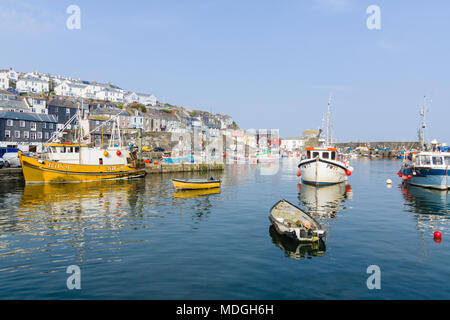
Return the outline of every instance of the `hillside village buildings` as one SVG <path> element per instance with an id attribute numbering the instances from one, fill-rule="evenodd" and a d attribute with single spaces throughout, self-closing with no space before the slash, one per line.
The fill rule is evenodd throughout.
<path id="1" fill-rule="evenodd" d="M 222 130 L 229 129 L 235 125 L 230 116 L 199 111 L 194 111 L 158 102 L 154 94 L 127 92 L 115 85 L 95 82 L 76 80 L 68 77 L 56 76 L 34 72 L 28 73 L 19 73 L 12 69 L 0 70 L 0 146 L 18 147 L 25 151 L 41 151 L 45 142 L 49 141 L 54 134 L 79 112 L 83 123 L 72 122 L 66 129 L 82 127 L 84 131 L 90 133 L 89 141 L 94 143 L 108 138 L 114 119 L 119 118 L 120 128 L 129 129 L 141 129 L 145 132 L 156 132 L 189 133 L 198 132 L 208 137 L 217 137 Z"/>

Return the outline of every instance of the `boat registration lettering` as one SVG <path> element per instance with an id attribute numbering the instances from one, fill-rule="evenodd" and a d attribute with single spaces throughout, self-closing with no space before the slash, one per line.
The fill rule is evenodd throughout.
<path id="1" fill-rule="evenodd" d="M 47 162 L 47 166 L 48 168 L 57 169 L 68 170 L 70 169 L 69 165 L 66 165 L 57 163 L 53 163 L 49 162 L 48 164 Z"/>
<path id="2" fill-rule="evenodd" d="M 327 163 L 327 168 L 335 171 L 338 171 L 338 167 L 328 164 Z"/>

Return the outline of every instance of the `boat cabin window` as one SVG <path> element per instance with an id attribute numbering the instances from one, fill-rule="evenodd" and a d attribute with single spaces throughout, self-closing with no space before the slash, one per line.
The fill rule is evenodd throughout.
<path id="1" fill-rule="evenodd" d="M 331 160 L 335 160 L 336 158 L 336 152 L 334 151 L 332 152 L 331 153 Z"/>
<path id="2" fill-rule="evenodd" d="M 421 156 L 420 158 L 421 162 L 421 165 L 431 165 L 431 160 L 429 156 Z"/>
<path id="3" fill-rule="evenodd" d="M 75 153 L 79 153 L 80 149 L 79 147 L 75 147 Z"/>
<path id="4" fill-rule="evenodd" d="M 322 158 L 325 159 L 329 159 L 329 153 L 327 152 L 323 152 L 322 154 Z"/>
<path id="5" fill-rule="evenodd" d="M 311 157 L 311 152 L 309 151 L 307 151 L 307 159 L 310 159 Z"/>
<path id="6" fill-rule="evenodd" d="M 446 156 L 445 155 L 444 160 L 446 166 L 450 166 L 450 156 Z"/>
<path id="7" fill-rule="evenodd" d="M 433 165 L 443 165 L 443 162 L 442 157 L 432 157 L 433 163 Z"/>
<path id="8" fill-rule="evenodd" d="M 313 158 L 315 158 L 319 156 L 319 152 L 313 152 L 312 157 Z"/>

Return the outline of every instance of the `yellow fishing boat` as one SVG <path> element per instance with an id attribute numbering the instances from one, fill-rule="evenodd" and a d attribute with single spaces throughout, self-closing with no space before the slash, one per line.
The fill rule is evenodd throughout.
<path id="1" fill-rule="evenodd" d="M 34 183 L 53 183 L 76 182 L 85 182 L 114 179 L 119 179 L 141 177 L 145 175 L 145 163 L 137 158 L 137 150 L 131 147 L 127 148 L 123 147 L 118 124 L 114 123 L 111 136 L 115 138 L 110 140 L 109 147 L 105 149 L 90 147 L 86 144 L 66 142 L 65 143 L 51 142 L 45 144 L 45 152 L 36 156 L 19 152 L 19 158 L 21 163 L 24 179 L 27 184 Z M 57 133 L 56 137 L 65 129 L 63 128 Z M 78 141 L 84 140 L 80 132 L 80 138 Z M 74 117 L 68 123 L 76 118 Z"/>
<path id="2" fill-rule="evenodd" d="M 141 177 L 145 175 L 143 168 L 128 150 L 105 150 L 90 148 L 86 145 L 56 144 L 48 144 L 51 151 L 38 157 L 35 157 L 19 152 L 19 157 L 21 164 L 24 178 L 26 183 L 50 183 L 73 182 L 83 182 L 114 179 Z"/>
<path id="3" fill-rule="evenodd" d="M 190 179 L 186 180 L 178 179 L 172 179 L 173 186 L 177 189 L 188 189 L 186 190 L 202 189 L 219 188 L 220 186 L 221 181 L 213 178 L 209 178 L 211 179 Z"/>

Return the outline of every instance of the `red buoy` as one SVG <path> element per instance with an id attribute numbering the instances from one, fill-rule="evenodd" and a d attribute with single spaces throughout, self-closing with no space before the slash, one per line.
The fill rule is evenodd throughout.
<path id="1" fill-rule="evenodd" d="M 301 173 L 300 168 L 297 172 L 297 177 L 300 177 L 301 175 Z"/>
<path id="2" fill-rule="evenodd" d="M 399 171 L 397 173 L 399 177 L 402 177 L 402 173 L 403 172 Z"/>
<path id="3" fill-rule="evenodd" d="M 441 239 L 442 237 L 442 233 L 439 231 L 435 231 L 434 234 L 434 238 L 437 239 Z"/>
<path id="4" fill-rule="evenodd" d="M 351 176 L 352 172 L 350 170 L 346 170 L 346 174 L 347 176 Z"/>
<path id="5" fill-rule="evenodd" d="M 409 178 L 405 175 L 402 175 L 402 179 L 406 182 L 408 179 Z"/>
<path id="6" fill-rule="evenodd" d="M 408 175 L 407 177 L 408 179 L 412 179 L 412 175 Z"/>
<path id="7" fill-rule="evenodd" d="M 120 156 L 121 155 L 121 151 L 119 150 L 116 151 L 117 156 Z"/>

